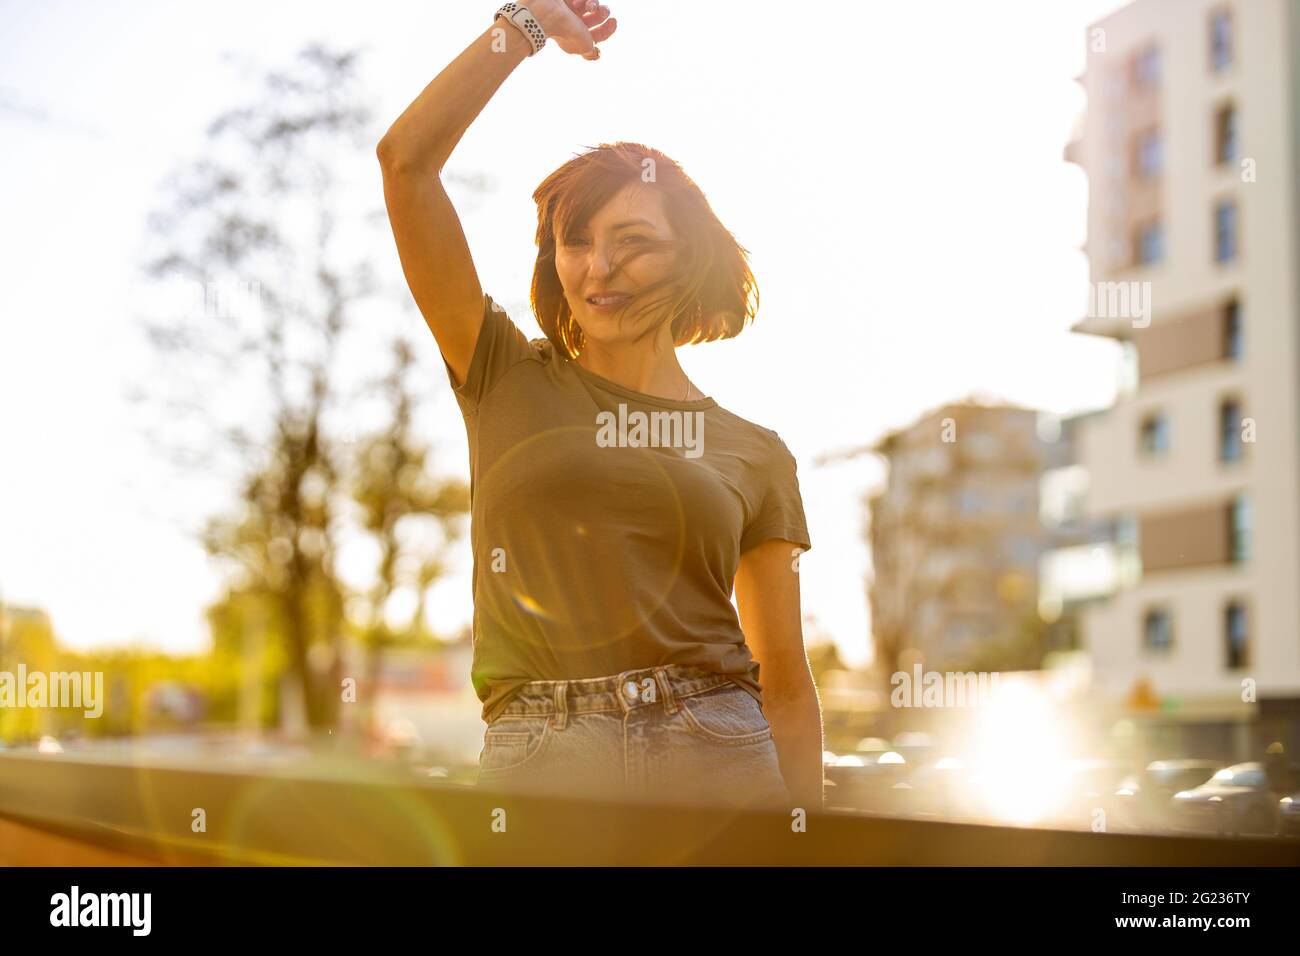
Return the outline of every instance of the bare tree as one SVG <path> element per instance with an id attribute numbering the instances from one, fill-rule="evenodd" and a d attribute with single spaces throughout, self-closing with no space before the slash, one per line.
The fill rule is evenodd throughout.
<path id="1" fill-rule="evenodd" d="M 329 429 L 330 412 L 348 400 L 336 369 L 342 341 L 361 303 L 375 292 L 371 265 L 348 244 L 372 217 L 349 212 L 337 167 L 342 157 L 372 154 L 374 135 L 371 111 L 357 92 L 356 54 L 309 45 L 287 71 L 268 71 L 250 101 L 219 116 L 209 125 L 202 158 L 182 169 L 170 182 L 170 202 L 150 218 L 151 239 L 162 247 L 147 260 L 146 275 L 188 295 L 180 315 L 144 319 L 145 330 L 160 359 L 157 375 L 133 396 L 164 414 L 152 437 L 188 475 L 232 477 L 240 489 L 236 509 L 195 532 L 210 553 L 231 565 L 237 589 L 265 594 L 274 632 L 284 640 L 292 672 L 301 687 L 305 721 L 314 730 L 335 726 L 343 594 L 334 572 L 334 525 L 347 489 L 340 488 L 346 450 Z"/>
<path id="2" fill-rule="evenodd" d="M 363 705 L 367 725 L 373 719 L 375 696 L 385 647 L 425 637 L 426 596 L 430 586 L 447 572 L 449 547 L 461 536 L 460 518 L 469 510 L 469 486 L 460 479 L 433 479 L 427 467 L 431 449 L 417 437 L 412 427 L 413 399 L 406 380 L 415 364 L 411 344 L 398 338 L 392 345 L 393 360 L 390 371 L 380 382 L 391 416 L 386 430 L 369 435 L 358 444 L 350 487 L 361 514 L 361 523 L 380 549 L 375 582 L 366 597 L 367 611 L 361 630 L 367 649 Z M 400 625 L 391 624 L 390 600 L 404 587 L 417 596 L 411 611 Z M 416 532 L 421 524 L 433 534 L 422 539 Z"/>

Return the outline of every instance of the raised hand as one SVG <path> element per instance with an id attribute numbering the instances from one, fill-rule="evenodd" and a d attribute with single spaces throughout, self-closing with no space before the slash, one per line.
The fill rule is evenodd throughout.
<path id="1" fill-rule="evenodd" d="M 617 27 L 617 20 L 609 15 L 609 8 L 593 0 L 527 0 L 526 5 L 546 33 L 566 53 L 582 55 L 585 59 L 594 60 L 599 58 L 600 51 L 596 44 L 609 38 Z"/>

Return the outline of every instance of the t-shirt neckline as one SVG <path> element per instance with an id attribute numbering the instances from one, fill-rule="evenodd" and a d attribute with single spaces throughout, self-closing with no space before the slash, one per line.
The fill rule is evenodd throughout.
<path id="1" fill-rule="evenodd" d="M 566 357 L 565 361 L 581 376 L 604 390 L 640 401 L 644 403 L 685 410 L 702 410 L 717 406 L 717 401 L 711 397 L 687 400 L 676 400 L 652 395 L 634 390 L 599 375 L 587 369 L 572 359 Z"/>

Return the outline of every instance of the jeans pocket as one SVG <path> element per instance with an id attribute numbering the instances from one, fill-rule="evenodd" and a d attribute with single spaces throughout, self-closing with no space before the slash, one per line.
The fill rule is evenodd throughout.
<path id="1" fill-rule="evenodd" d="M 480 754 L 479 767 L 480 776 L 497 772 L 513 770 L 531 762 L 543 751 L 552 733 L 552 715 L 513 715 L 507 714 L 499 717 L 489 726 L 484 735 L 484 745 Z"/>
<path id="2" fill-rule="evenodd" d="M 693 733 L 710 741 L 739 746 L 761 743 L 772 739 L 772 730 L 757 700 L 744 689 L 730 683 L 703 693 L 680 698 L 681 712 L 686 724 Z"/>

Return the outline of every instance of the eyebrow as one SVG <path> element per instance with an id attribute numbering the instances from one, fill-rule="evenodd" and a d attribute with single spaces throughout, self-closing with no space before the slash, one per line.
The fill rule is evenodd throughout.
<path id="1" fill-rule="evenodd" d="M 652 222 L 643 218 L 639 218 L 612 224 L 611 230 L 617 230 L 638 225 L 649 226 L 653 230 L 656 225 Z M 584 229 L 590 227 L 585 225 Z"/>
<path id="2" fill-rule="evenodd" d="M 657 226 L 652 222 L 643 218 L 638 218 L 617 223 L 611 226 L 611 231 L 616 231 L 634 226 L 643 225 L 649 228 L 651 232 L 657 233 Z M 586 232 L 590 228 L 589 224 L 579 230 L 565 229 L 563 234 L 566 238 L 575 235 L 580 232 Z"/>

